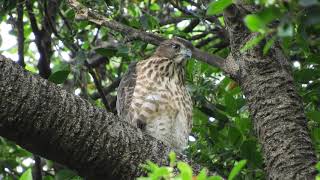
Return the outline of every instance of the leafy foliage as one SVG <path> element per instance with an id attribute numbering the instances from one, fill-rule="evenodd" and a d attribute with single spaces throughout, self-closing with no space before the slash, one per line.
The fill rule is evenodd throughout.
<path id="1" fill-rule="evenodd" d="M 245 102 L 245 98 L 236 82 L 222 74 L 219 69 L 197 61 L 193 59 L 189 61 L 186 69 L 187 84 L 194 100 L 193 123 L 193 128 L 186 154 L 202 165 L 224 177 L 239 179 L 264 179 L 263 162 L 260 145 L 258 144 Z M 97 86 L 88 70 L 93 71 L 97 79 L 103 87 L 108 87 L 124 74 L 130 62 L 146 58 L 154 51 L 155 47 L 139 40 L 129 39 L 124 35 L 106 28 L 75 19 L 75 13 L 65 1 L 60 1 L 58 11 L 53 13 L 54 23 L 50 26 L 41 24 L 46 17 L 44 1 L 34 0 L 32 3 L 38 26 L 49 30 L 52 25 L 56 30 L 50 30 L 50 43 L 52 47 L 46 47 L 54 52 L 50 58 L 50 66 L 53 72 L 49 78 L 53 82 L 103 108 L 102 102 L 97 95 Z M 242 47 L 242 52 L 258 47 L 263 49 L 263 54 L 268 55 L 270 48 L 275 45 L 281 46 L 286 55 L 292 63 L 295 83 L 304 102 L 305 111 L 308 118 L 308 125 L 318 157 L 320 153 L 320 53 L 319 33 L 320 29 L 320 1 L 312 0 L 276 1 L 256 0 L 251 2 L 261 6 L 260 10 L 245 17 L 244 21 L 249 30 L 257 34 Z M 80 0 L 88 7 L 103 14 L 107 17 L 134 28 L 160 34 L 165 37 L 180 36 L 189 40 L 197 47 L 204 51 L 224 57 L 228 55 L 230 49 L 222 14 L 227 7 L 232 5 L 232 0 L 216 0 L 207 4 L 202 1 L 194 1 L 184 0 L 173 3 L 161 0 L 124 0 Z M 33 155 L 11 142 L 0 137 L 0 179 L 28 178 L 29 168 L 34 168 Z M 8 48 L 8 36 L 13 42 L 17 37 L 17 0 L 1 0 L 0 5 L 1 53 L 17 61 L 18 46 L 15 44 Z M 38 73 L 39 69 L 37 65 L 40 55 L 35 43 L 35 35 L 31 27 L 31 23 L 26 9 L 24 9 L 23 32 L 25 39 L 24 53 L 26 69 L 34 73 Z M 177 163 L 172 156 L 170 167 L 160 167 L 150 162 L 146 165 L 150 173 L 148 179 L 172 177 L 173 167 L 177 165 L 180 173 L 176 178 L 188 179 L 194 175 L 189 166 L 181 162 Z M 75 174 L 51 161 L 43 160 L 42 164 L 44 179 L 81 179 Z M 114 87 L 106 93 L 108 101 L 114 102 L 116 93 Z M 197 179 L 218 179 L 218 177 L 207 177 L 204 170 L 197 175 Z M 190 26 L 194 22 L 198 23 L 194 26 Z"/>
<path id="2" fill-rule="evenodd" d="M 172 152 L 169 154 L 170 162 L 170 166 L 164 166 L 160 167 L 156 164 L 153 163 L 149 161 L 143 166 L 149 173 L 148 172 L 148 177 L 141 177 L 137 179 L 140 180 L 156 180 L 160 179 L 169 180 L 191 180 L 195 179 L 200 180 L 220 180 L 224 179 L 222 177 L 217 175 L 211 176 L 207 176 L 207 171 L 206 169 L 202 169 L 197 176 L 194 174 L 191 167 L 187 164 L 183 162 L 176 162 L 175 154 L 176 153 Z M 228 180 L 233 180 L 238 175 L 245 165 L 247 161 L 246 160 L 242 160 L 238 162 L 237 162 L 233 168 L 232 169 L 228 177 Z M 177 167 L 178 171 L 179 172 L 175 172 Z"/>

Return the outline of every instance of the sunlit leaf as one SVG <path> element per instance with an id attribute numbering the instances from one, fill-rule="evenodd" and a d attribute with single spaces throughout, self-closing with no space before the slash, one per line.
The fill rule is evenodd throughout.
<path id="1" fill-rule="evenodd" d="M 191 180 L 192 178 L 192 171 L 191 167 L 187 164 L 183 162 L 178 162 L 177 166 L 180 171 L 182 179 L 185 180 Z"/>
<path id="2" fill-rule="evenodd" d="M 252 15 L 247 15 L 244 19 L 244 21 L 247 27 L 253 32 L 257 32 L 265 27 L 265 23 L 260 19 L 260 17 L 254 14 L 250 14 Z"/>
<path id="3" fill-rule="evenodd" d="M 160 6 L 156 3 L 152 3 L 149 8 L 151 9 L 149 10 L 156 11 L 160 10 Z"/>
<path id="4" fill-rule="evenodd" d="M 198 175 L 197 178 L 197 180 L 207 180 L 207 173 L 206 169 L 202 169 Z"/>
<path id="5" fill-rule="evenodd" d="M 228 6 L 232 4 L 233 1 L 231 0 L 216 0 L 218 1 L 213 1 L 208 5 L 207 14 L 208 15 L 213 15 L 217 14 L 222 13 L 224 9 L 228 7 Z"/>
<path id="6" fill-rule="evenodd" d="M 30 167 L 29 169 L 24 172 L 20 177 L 19 180 L 32 180 L 33 179 L 32 176 L 32 171 Z"/>
<path id="7" fill-rule="evenodd" d="M 281 17 L 281 13 L 279 9 L 280 8 L 273 7 L 269 7 L 255 14 L 251 14 L 247 15 L 244 19 L 244 21 L 247 27 L 253 32 L 265 32 L 269 23 L 278 18 Z"/>
<path id="8" fill-rule="evenodd" d="M 261 35 L 256 36 L 247 42 L 246 43 L 241 49 L 240 52 L 244 52 L 248 50 L 253 48 L 254 47 L 264 39 L 264 35 L 263 34 L 259 34 Z"/>
<path id="9" fill-rule="evenodd" d="M 175 152 L 171 151 L 169 154 L 170 166 L 173 167 L 175 165 L 176 161 L 176 156 Z"/>
<path id="10" fill-rule="evenodd" d="M 271 48 L 275 41 L 275 37 L 274 37 L 270 39 L 269 39 L 265 45 L 264 45 L 263 49 L 263 53 L 265 56 L 268 52 L 270 48 Z"/>
<path id="11" fill-rule="evenodd" d="M 242 160 L 238 162 L 233 168 L 230 173 L 228 177 L 228 180 L 233 180 L 240 172 L 244 167 L 246 165 L 247 161 L 248 160 Z"/>

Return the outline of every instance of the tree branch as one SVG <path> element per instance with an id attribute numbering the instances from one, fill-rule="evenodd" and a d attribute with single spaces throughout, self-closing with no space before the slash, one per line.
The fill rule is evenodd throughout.
<path id="1" fill-rule="evenodd" d="M 122 24 L 116 21 L 107 19 L 107 18 L 89 9 L 81 4 L 76 0 L 67 0 L 71 6 L 76 12 L 76 16 L 78 19 L 87 20 L 93 23 L 103 26 L 107 27 L 113 30 L 121 33 L 125 35 L 129 39 L 133 40 L 134 39 L 138 39 L 155 45 L 159 45 L 165 38 L 159 35 L 139 30 Z M 188 43 L 193 53 L 193 57 L 199 60 L 214 66 L 221 68 L 224 72 L 229 73 L 234 71 L 227 69 L 228 65 L 225 65 L 226 61 L 222 58 L 218 56 L 204 52 L 197 48 L 193 47 L 191 43 Z M 228 74 L 233 77 L 237 74 Z"/>
<path id="2" fill-rule="evenodd" d="M 18 53 L 19 57 L 18 64 L 23 67 L 25 67 L 24 56 L 24 43 L 25 39 L 24 35 L 23 18 L 23 0 L 19 0 L 19 2 L 17 4 L 17 27 L 18 45 Z"/>
<path id="3" fill-rule="evenodd" d="M 26 71 L 12 61 L 0 55 L 0 135 L 15 142 L 25 149 L 62 164 L 66 165 L 88 179 L 132 179 L 143 174 L 143 172 L 140 168 L 140 164 L 145 163 L 146 160 L 150 160 L 160 165 L 168 164 L 167 156 L 170 150 L 161 142 L 146 134 L 124 121 L 119 120 L 116 116 L 92 105 L 79 97 L 67 92 L 60 87 Z M 178 159 L 193 164 L 195 172 L 199 171 L 200 167 L 186 159 L 184 156 L 178 155 Z"/>
<path id="4" fill-rule="evenodd" d="M 107 87 L 103 89 L 104 94 L 107 95 L 118 87 L 120 83 L 121 79 L 122 78 L 118 78 L 116 79 Z M 99 93 L 97 91 L 95 94 L 94 92 L 91 96 L 92 99 L 95 100 L 101 97 Z"/>

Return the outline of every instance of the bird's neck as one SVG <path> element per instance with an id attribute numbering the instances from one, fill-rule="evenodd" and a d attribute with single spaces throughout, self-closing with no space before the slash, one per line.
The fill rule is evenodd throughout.
<path id="1" fill-rule="evenodd" d="M 177 84 L 179 84 L 183 85 L 185 81 L 185 68 L 184 70 L 185 65 L 183 64 L 178 64 L 171 60 L 166 58 L 162 58 L 164 59 L 157 60 L 152 62 L 152 63 L 150 62 L 151 67 L 153 68 L 155 73 L 159 72 L 158 73 L 158 75 L 155 75 L 155 78 L 158 78 L 163 80 L 165 78 L 169 78 L 169 80 L 175 80 Z"/>

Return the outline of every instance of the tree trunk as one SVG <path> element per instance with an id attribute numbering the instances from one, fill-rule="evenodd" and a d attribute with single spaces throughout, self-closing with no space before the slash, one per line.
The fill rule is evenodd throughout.
<path id="1" fill-rule="evenodd" d="M 242 21 L 247 12 L 255 12 L 254 7 L 237 4 L 228 8 L 225 14 L 225 20 L 230 35 L 231 53 L 232 57 L 237 61 L 239 68 L 237 79 L 245 95 L 254 127 L 255 131 L 262 146 L 268 179 L 314 179 L 316 174 L 315 168 L 316 158 L 307 127 L 307 123 L 303 107 L 303 103 L 295 88 L 290 65 L 288 61 L 277 44 L 273 46 L 267 55 L 262 55 L 263 43 L 254 48 L 245 52 L 241 53 L 240 49 L 253 35 L 247 30 Z"/>
<path id="2" fill-rule="evenodd" d="M 92 179 L 132 179 L 144 173 L 139 166 L 149 160 L 159 164 L 168 164 L 167 156 L 170 149 L 152 137 L 143 133 L 127 123 L 118 119 L 116 116 L 92 105 L 79 97 L 69 93 L 56 85 L 45 80 L 24 70 L 12 61 L 0 55 L 0 135 L 13 141 L 24 148 L 32 152 L 65 165 L 72 169 L 76 170 L 80 175 Z M 185 157 L 179 156 L 180 160 L 190 163 Z M 196 171 L 199 171 L 199 166 L 194 165 Z"/>

